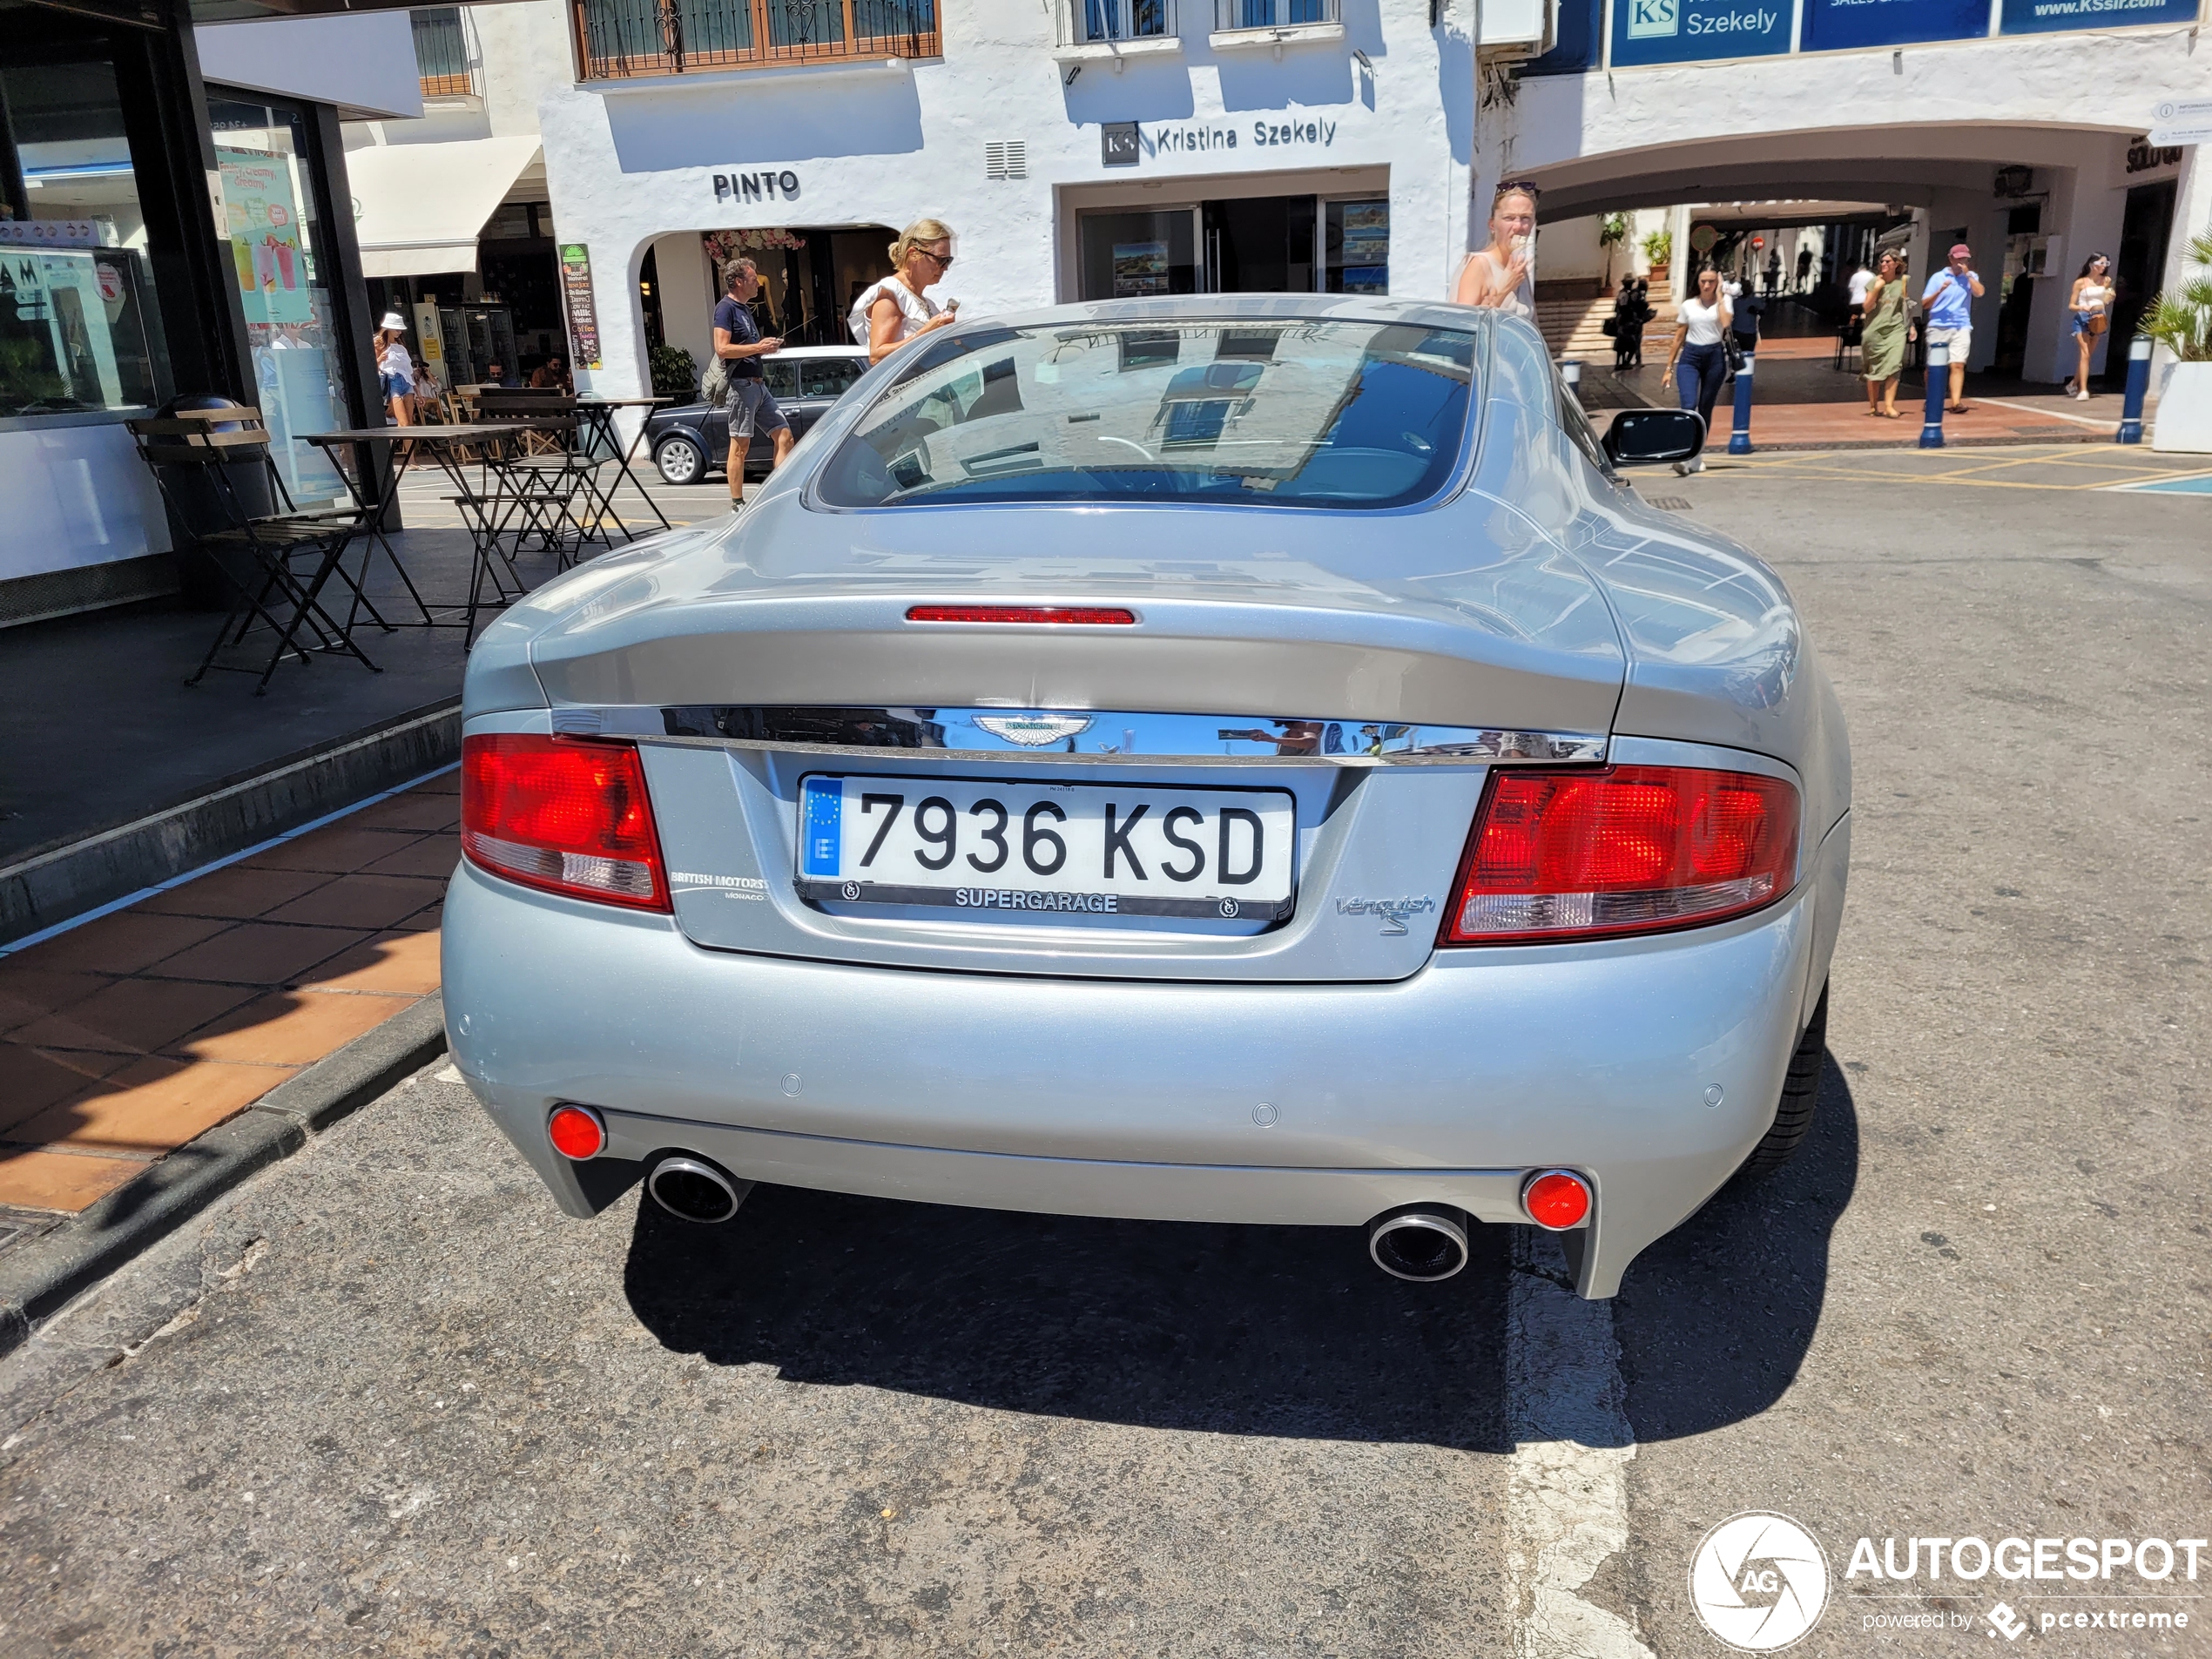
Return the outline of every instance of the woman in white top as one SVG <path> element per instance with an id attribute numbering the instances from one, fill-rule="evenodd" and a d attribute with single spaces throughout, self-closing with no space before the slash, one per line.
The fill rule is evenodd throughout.
<path id="1" fill-rule="evenodd" d="M 867 347 L 872 366 L 912 339 L 949 325 L 956 320 L 957 300 L 941 305 L 927 297 L 926 289 L 942 279 L 954 262 L 951 229 L 935 219 L 925 218 L 911 223 L 887 251 L 895 273 L 867 288 L 856 299 L 847 319 L 856 342 Z"/>
<path id="2" fill-rule="evenodd" d="M 2070 329 L 2078 354 L 2077 374 L 2066 383 L 2066 391 L 2081 401 L 2089 399 L 2088 381 L 2097 340 L 2108 326 L 2109 310 L 2114 291 L 2108 281 L 2109 260 L 2099 252 L 2086 260 L 2074 285 L 2069 300 Z"/>
<path id="3" fill-rule="evenodd" d="M 395 313 L 388 313 L 382 319 L 374 340 L 381 395 L 395 424 L 414 425 L 415 375 L 404 319 Z"/>
<path id="4" fill-rule="evenodd" d="M 1731 327 L 1732 314 L 1729 298 L 1721 292 L 1718 272 L 1709 266 L 1698 272 L 1696 295 L 1684 300 L 1678 309 L 1678 323 L 1662 385 L 1677 384 L 1680 404 L 1684 410 L 1696 408 L 1710 429 L 1712 412 L 1720 386 L 1727 373 L 1727 357 L 1722 337 Z M 1679 471 L 1703 471 L 1701 458 L 1676 465 Z"/>
<path id="5" fill-rule="evenodd" d="M 1498 309 L 1533 323 L 1535 314 L 1533 290 L 1533 241 L 1535 227 L 1536 205 L 1534 186 L 1523 183 L 1503 184 L 1494 196 L 1490 221 L 1491 245 L 1467 256 L 1456 282 L 1454 299 L 1460 305 Z"/>

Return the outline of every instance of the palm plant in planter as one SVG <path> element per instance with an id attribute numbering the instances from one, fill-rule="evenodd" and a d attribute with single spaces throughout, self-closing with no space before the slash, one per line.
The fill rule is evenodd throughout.
<path id="1" fill-rule="evenodd" d="M 1613 289 L 1612 272 L 1615 250 L 1627 240 L 1630 228 L 1629 216 L 1625 212 L 1605 215 L 1600 221 L 1599 241 L 1605 252 L 1606 262 L 1604 290 L 1610 293 Z"/>
<path id="2" fill-rule="evenodd" d="M 2167 347 L 2177 360 L 2171 367 L 2161 394 L 2151 438 L 2154 449 L 2212 454 L 2212 230 L 2191 238 L 2185 258 L 2196 269 L 2178 288 L 2161 292 L 2139 324 L 2141 333 Z"/>
<path id="3" fill-rule="evenodd" d="M 1649 265 L 1649 279 L 1655 286 L 1663 288 L 1668 281 L 1673 244 L 1672 233 L 1665 230 L 1655 230 L 1643 237 L 1641 246 Z"/>

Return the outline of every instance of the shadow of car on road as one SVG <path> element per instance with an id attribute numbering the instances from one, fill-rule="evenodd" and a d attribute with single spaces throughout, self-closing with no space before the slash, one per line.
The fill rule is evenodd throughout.
<path id="1" fill-rule="evenodd" d="M 866 1198 L 760 1184 L 732 1222 L 707 1228 L 677 1219 L 641 1198 L 624 1279 L 633 1312 L 665 1347 L 725 1366 L 768 1364 L 788 1380 L 894 1389 L 995 1409 L 1159 1428 L 1507 1451 L 1503 1365 L 1510 1237 L 1505 1227 L 1478 1227 L 1467 1271 L 1440 1286 L 1403 1284 L 1372 1267 L 1358 1230 L 1155 1223 L 1032 1215 Z M 1858 1133 L 1847 1089 L 1831 1060 L 1824 1071 L 1821 1113 L 1797 1162 L 1768 1181 L 1731 1183 L 1705 1210 L 1640 1258 L 1617 1305 L 1638 1439 L 1690 1434 L 1766 1408 L 1803 1361 L 1824 1291 L 1827 1235 L 1855 1180 Z"/>
<path id="2" fill-rule="evenodd" d="M 1859 1123 L 1848 1080 L 1831 1051 L 1824 1056 L 1818 1106 L 1808 1136 L 1790 1164 L 1761 1180 L 1740 1177 L 1727 1184 L 1696 1216 L 1645 1251 L 1627 1274 L 1614 1308 L 1631 1426 L 1639 1443 L 1688 1437 L 1750 1418 L 1771 1407 L 1787 1391 L 1804 1360 L 1820 1316 L 1828 1281 L 1830 1235 L 1855 1190 L 1859 1162 Z"/>

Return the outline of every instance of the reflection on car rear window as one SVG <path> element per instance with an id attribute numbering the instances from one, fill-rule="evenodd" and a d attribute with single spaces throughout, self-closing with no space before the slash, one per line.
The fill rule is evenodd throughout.
<path id="1" fill-rule="evenodd" d="M 1331 320 L 1277 324 L 1197 322 L 975 329 L 913 348 L 916 358 L 828 461 L 819 489 L 830 504 L 859 507 L 985 502 L 1185 500 L 1339 509 L 1404 505 L 1435 494 L 1453 471 L 1472 404 L 1473 334 L 1405 324 Z"/>

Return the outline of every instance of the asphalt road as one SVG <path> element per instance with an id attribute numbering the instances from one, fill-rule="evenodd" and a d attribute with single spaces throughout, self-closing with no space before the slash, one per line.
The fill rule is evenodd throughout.
<path id="1" fill-rule="evenodd" d="M 1844 1576 L 1858 1540 L 2198 1538 L 2212 1533 L 2207 1447 L 2206 828 L 2212 792 L 2203 740 L 2212 532 L 2206 499 L 2045 487 L 2104 475 L 1979 453 L 2008 470 L 1938 482 L 1958 456 L 1776 457 L 1646 485 L 1767 554 L 1791 582 L 1852 719 L 1858 775 L 1853 894 L 1836 963 L 1826 1088 L 1811 1143 L 1778 1179 L 1730 1191 L 1641 1260 L 1611 1305 L 1568 1304 L 1524 1249 L 1487 1236 L 1470 1272 L 1429 1291 L 1382 1279 L 1351 1235 L 1052 1220 L 760 1190 L 728 1229 L 689 1231 L 627 1198 L 594 1224 L 562 1219 L 455 1082 L 418 1076 L 138 1262 L 0 1366 L 0 1653 L 1548 1655 L 1721 1654 L 1689 1604 L 1689 1563 L 1706 1529 L 1744 1509 L 1790 1516 L 1826 1548 L 1832 1602 L 1797 1652 L 2212 1653 L 2212 1577 L 2095 1580 Z M 2189 1614 L 2187 1629 L 2040 1629 L 2044 1615 Z M 2031 1633 L 2001 1641 L 1986 1616 L 2001 1598 Z"/>

